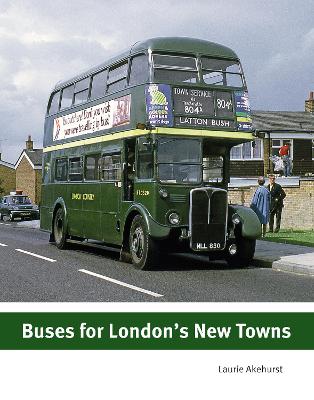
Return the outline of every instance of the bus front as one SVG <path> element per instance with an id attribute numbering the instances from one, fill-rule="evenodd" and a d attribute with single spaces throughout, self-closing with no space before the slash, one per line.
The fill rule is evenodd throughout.
<path id="1" fill-rule="evenodd" d="M 227 189 L 229 180 L 229 163 L 231 147 L 240 143 L 253 140 L 249 101 L 245 81 L 238 57 L 230 57 L 189 54 L 161 51 L 152 49 L 148 51 L 150 62 L 150 84 L 146 85 L 145 92 L 147 119 L 147 125 L 152 135 L 138 140 L 138 167 L 147 171 L 148 166 L 140 163 L 148 149 L 153 149 L 154 173 L 156 180 L 154 202 L 140 198 L 158 224 L 170 227 L 167 246 L 175 247 L 175 243 L 187 243 L 192 251 L 208 253 L 212 258 L 225 258 L 230 265 L 247 265 L 253 257 L 255 249 L 255 240 L 260 234 L 260 225 L 257 217 L 251 209 L 242 206 L 228 205 Z M 146 185 L 140 184 L 137 194 L 144 193 Z"/>

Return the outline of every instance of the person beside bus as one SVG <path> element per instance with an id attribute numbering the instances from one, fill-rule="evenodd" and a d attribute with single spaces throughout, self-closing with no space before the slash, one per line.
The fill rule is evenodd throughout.
<path id="1" fill-rule="evenodd" d="M 290 149 L 291 143 L 289 142 L 280 147 L 279 154 L 283 161 L 284 167 L 284 173 L 285 177 L 290 176 L 291 176 L 291 172 L 292 168 L 291 164 Z"/>
<path id="2" fill-rule="evenodd" d="M 282 209 L 284 207 L 283 200 L 286 196 L 286 194 L 282 188 L 281 185 L 275 182 L 275 175 L 271 174 L 269 177 L 269 183 L 266 188 L 269 190 L 271 198 L 270 205 L 269 231 L 269 232 L 273 232 L 278 233 L 280 229 Z M 274 224 L 274 220 L 276 217 L 276 225 L 275 230 L 273 230 Z"/>
<path id="3" fill-rule="evenodd" d="M 251 203 L 251 207 L 257 215 L 259 219 L 262 226 L 262 237 L 265 237 L 267 224 L 269 220 L 270 208 L 270 193 L 268 189 L 264 185 L 265 181 L 264 177 L 260 176 L 258 179 L 258 187 L 255 192 Z"/>

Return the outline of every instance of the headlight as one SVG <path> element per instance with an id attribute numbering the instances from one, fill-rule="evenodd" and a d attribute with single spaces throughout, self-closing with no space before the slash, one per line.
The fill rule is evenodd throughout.
<path id="1" fill-rule="evenodd" d="M 38 210 L 38 205 L 33 205 L 33 210 Z"/>
<path id="2" fill-rule="evenodd" d="M 237 252 L 237 248 L 236 243 L 235 245 L 234 243 L 230 245 L 228 249 L 230 255 L 232 256 L 236 254 Z"/>
<path id="3" fill-rule="evenodd" d="M 232 222 L 236 225 L 241 223 L 241 219 L 240 216 L 236 213 L 234 214 L 233 214 L 232 218 Z"/>
<path id="4" fill-rule="evenodd" d="M 19 210 L 19 207 L 15 206 L 11 206 L 10 208 L 9 206 L 9 210 Z"/>
<path id="5" fill-rule="evenodd" d="M 172 225 L 176 225 L 180 223 L 180 219 L 179 215 L 176 212 L 172 212 L 168 217 L 169 221 Z"/>
<path id="6" fill-rule="evenodd" d="M 168 197 L 168 193 L 165 189 L 161 188 L 160 188 L 158 192 L 159 192 L 160 197 L 164 199 Z"/>

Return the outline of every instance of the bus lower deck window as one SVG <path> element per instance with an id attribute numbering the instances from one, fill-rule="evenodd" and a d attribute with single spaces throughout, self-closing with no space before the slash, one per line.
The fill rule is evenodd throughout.
<path id="1" fill-rule="evenodd" d="M 82 161 L 81 157 L 77 157 L 73 158 L 70 158 L 69 161 L 69 180 L 72 181 L 81 181 L 83 177 L 82 165 Z"/>
<path id="2" fill-rule="evenodd" d="M 55 166 L 55 180 L 58 181 L 67 181 L 68 163 L 67 159 L 66 158 L 62 158 L 60 159 L 56 159 Z"/>
<path id="3" fill-rule="evenodd" d="M 103 181 L 116 181 L 121 180 L 121 158 L 120 154 L 116 154 L 114 155 L 107 155 L 103 156 L 102 177 Z"/>
<path id="4" fill-rule="evenodd" d="M 88 180 L 99 180 L 100 164 L 100 154 L 96 154 L 94 155 L 90 155 L 86 156 L 85 161 L 85 179 Z"/>

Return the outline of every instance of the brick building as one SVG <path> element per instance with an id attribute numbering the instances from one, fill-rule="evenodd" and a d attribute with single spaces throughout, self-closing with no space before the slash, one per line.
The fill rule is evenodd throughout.
<path id="1" fill-rule="evenodd" d="M 11 193 L 9 192 L 15 190 L 16 180 L 16 174 L 15 170 L 14 165 L 4 161 L 2 161 L 1 156 L 1 152 L 0 155 L 0 186 L 4 189 L 4 193 L 0 193 L 0 198 L 3 194 L 4 195 Z"/>
<path id="2" fill-rule="evenodd" d="M 42 149 L 33 149 L 33 142 L 31 139 L 31 135 L 26 142 L 26 148 L 22 152 L 18 160 L 15 165 L 16 177 L 16 190 L 22 190 L 24 194 L 28 195 L 35 204 L 40 204 L 41 192 L 42 166 Z"/>
<path id="3" fill-rule="evenodd" d="M 299 186 L 283 185 L 283 188 L 287 195 L 284 200 L 284 204 L 281 227 L 284 229 L 306 229 L 310 230 L 313 229 L 314 223 L 314 178 L 304 178 L 299 181 Z M 228 193 L 229 203 L 241 204 L 246 206 L 250 206 L 252 198 L 257 186 L 257 182 L 254 186 L 236 187 L 229 188 Z M 277 183 L 281 183 L 279 179 Z"/>
<path id="4" fill-rule="evenodd" d="M 293 163 L 293 175 L 300 176 L 311 176 L 314 172 L 314 97 L 313 92 L 310 93 L 309 99 L 305 101 L 305 112 L 271 111 L 252 111 L 253 125 L 254 129 L 265 131 L 265 139 L 255 139 L 253 146 L 251 142 L 239 145 L 234 147 L 231 152 L 231 176 L 238 177 L 248 177 L 266 175 L 273 171 L 273 163 L 269 160 L 272 155 L 278 155 L 280 147 L 287 142 L 291 142 L 291 156 Z"/>

